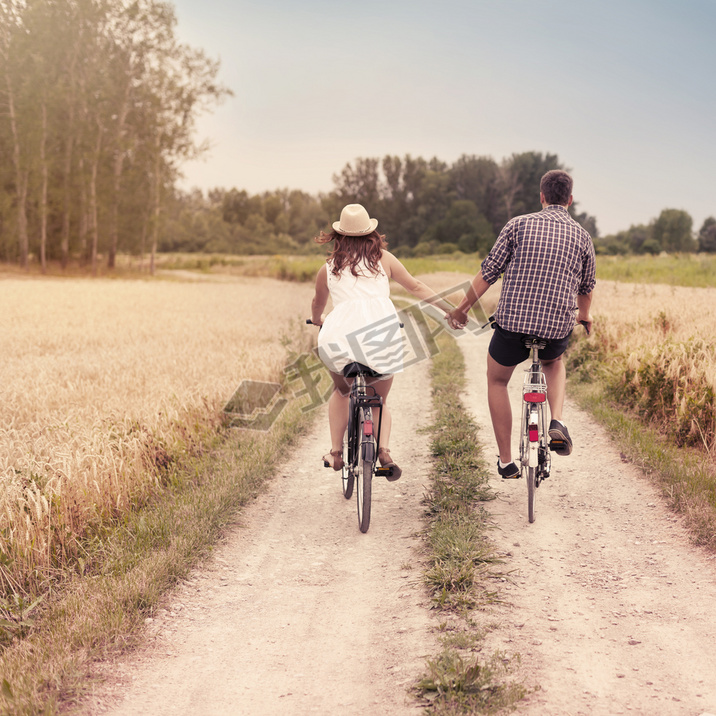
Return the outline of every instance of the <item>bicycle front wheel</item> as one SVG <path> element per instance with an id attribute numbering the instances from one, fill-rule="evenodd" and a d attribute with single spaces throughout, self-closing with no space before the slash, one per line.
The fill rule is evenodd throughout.
<path id="1" fill-rule="evenodd" d="M 535 510 L 537 479 L 537 468 L 529 466 L 527 469 L 528 507 L 528 519 L 529 523 L 533 523 L 535 520 Z"/>
<path id="2" fill-rule="evenodd" d="M 349 500 L 352 496 L 354 488 L 354 477 L 351 466 L 345 463 L 342 469 L 342 489 L 345 499 Z"/>

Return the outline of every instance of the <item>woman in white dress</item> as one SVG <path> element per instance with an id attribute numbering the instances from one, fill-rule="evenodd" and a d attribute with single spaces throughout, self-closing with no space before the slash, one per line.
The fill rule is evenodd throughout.
<path id="1" fill-rule="evenodd" d="M 333 232 L 323 233 L 316 239 L 319 243 L 334 243 L 326 263 L 318 271 L 312 307 L 312 323 L 322 326 L 318 339 L 319 355 L 331 374 L 335 387 L 329 401 L 329 419 L 332 450 L 322 459 L 337 471 L 343 468 L 343 438 L 348 422 L 349 396 L 352 379 L 343 376 L 343 368 L 351 362 L 360 362 L 380 375 L 368 379 L 383 400 L 379 458 L 381 466 L 392 468 L 391 480 L 399 479 L 401 471 L 390 456 L 391 416 L 387 401 L 395 373 L 402 372 L 403 348 L 398 315 L 389 297 L 389 280 L 393 279 L 416 297 L 437 305 L 447 314 L 453 308 L 448 302 L 441 299 L 426 285 L 412 276 L 398 259 L 386 250 L 385 237 L 376 231 L 377 223 L 360 204 L 348 204 L 341 212 L 340 221 L 332 223 Z M 326 316 L 322 315 L 330 295 L 334 309 Z"/>

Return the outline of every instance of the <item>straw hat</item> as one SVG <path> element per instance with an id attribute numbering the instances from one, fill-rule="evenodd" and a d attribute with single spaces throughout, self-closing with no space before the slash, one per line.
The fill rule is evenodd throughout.
<path id="1" fill-rule="evenodd" d="M 348 236 L 356 236 L 367 235 L 371 233 L 376 229 L 378 222 L 376 219 L 370 218 L 368 213 L 362 205 L 358 204 L 349 204 L 344 207 L 341 213 L 339 221 L 332 224 L 334 231 L 340 234 Z"/>

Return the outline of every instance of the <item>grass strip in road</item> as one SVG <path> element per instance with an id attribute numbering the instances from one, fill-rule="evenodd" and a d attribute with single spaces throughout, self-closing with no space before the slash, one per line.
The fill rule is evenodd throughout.
<path id="1" fill-rule="evenodd" d="M 487 517 L 481 503 L 493 499 L 477 440 L 475 423 L 462 405 L 460 394 L 464 387 L 464 359 L 454 340 L 446 338 L 442 343 L 440 353 L 434 358 L 431 372 L 435 418 L 432 430 L 432 448 L 434 467 L 431 487 L 425 499 L 430 520 L 428 539 L 431 551 L 431 561 L 426 577 L 433 598 L 439 606 L 448 608 L 475 607 L 480 603 L 492 601 L 495 595 L 481 576 L 489 576 L 497 560 L 487 535 Z"/>
<path id="2" fill-rule="evenodd" d="M 95 542 L 94 562 L 103 565 L 93 574 L 78 575 L 60 594 L 49 597 L 42 616 L 27 637 L 13 641 L 0 656 L 0 713 L 12 716 L 59 713 L 81 700 L 91 686 L 91 669 L 93 661 L 111 657 L 141 642 L 145 620 L 157 608 L 165 594 L 208 554 L 241 507 L 258 495 L 286 450 L 303 432 L 315 413 L 303 414 L 295 402 L 287 407 L 269 432 L 261 433 L 230 431 L 223 444 L 211 453 L 182 466 L 167 489 L 155 503 L 133 513 Z"/>
<path id="3" fill-rule="evenodd" d="M 427 672 L 417 686 L 417 691 L 426 703 L 427 711 L 434 716 L 455 716 L 459 714 L 491 714 L 512 706 L 525 696 L 526 690 L 522 685 L 508 680 L 510 660 L 497 653 L 485 658 L 480 655 L 484 634 L 472 616 L 476 609 L 483 608 L 499 599 L 494 580 L 499 577 L 499 560 L 488 537 L 489 521 L 482 503 L 495 498 L 488 485 L 488 477 L 477 439 L 476 425 L 464 407 L 460 397 L 465 385 L 465 365 L 461 351 L 453 339 L 443 335 L 439 340 L 441 350 L 433 359 L 432 371 L 434 422 L 432 429 L 432 446 L 434 465 L 431 488 L 425 499 L 429 521 L 426 533 L 428 560 L 425 578 L 436 607 L 451 617 L 443 623 L 442 653 L 427 662 Z"/>

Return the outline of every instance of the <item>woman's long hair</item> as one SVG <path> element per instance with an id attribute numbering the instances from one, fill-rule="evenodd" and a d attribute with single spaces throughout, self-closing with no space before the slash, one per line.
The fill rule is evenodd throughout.
<path id="1" fill-rule="evenodd" d="M 361 275 L 357 269 L 359 264 L 365 265 L 372 274 L 381 273 L 379 264 L 383 248 L 387 248 L 385 237 L 376 230 L 369 234 L 360 236 L 347 236 L 334 231 L 328 233 L 322 232 L 315 239 L 318 243 L 323 244 L 333 241 L 334 245 L 328 259 L 332 264 L 332 271 L 333 275 L 339 275 L 344 268 L 348 267 L 353 276 Z"/>

